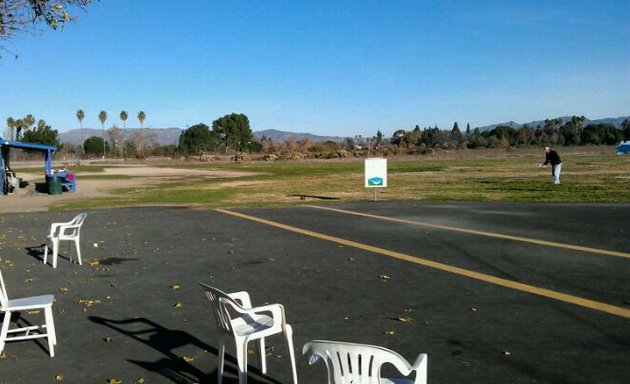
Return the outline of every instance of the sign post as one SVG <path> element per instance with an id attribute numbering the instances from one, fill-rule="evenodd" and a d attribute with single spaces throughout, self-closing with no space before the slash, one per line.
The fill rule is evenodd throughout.
<path id="1" fill-rule="evenodd" d="M 378 200 L 377 199 L 377 188 L 387 188 L 387 159 L 378 158 L 374 158 L 370 159 L 365 159 L 365 188 L 373 188 L 374 192 L 374 201 Z"/>

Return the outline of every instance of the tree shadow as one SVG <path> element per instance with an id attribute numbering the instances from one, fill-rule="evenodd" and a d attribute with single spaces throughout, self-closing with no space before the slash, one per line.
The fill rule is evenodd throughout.
<path id="1" fill-rule="evenodd" d="M 167 328 L 146 318 L 138 318 L 123 320 L 113 320 L 91 315 L 89 319 L 94 322 L 119 332 L 160 352 L 166 356 L 156 361 L 143 361 L 128 359 L 126 360 L 149 371 L 157 373 L 174 383 L 217 383 L 217 370 L 207 373 L 202 371 L 173 352 L 175 350 L 188 344 L 218 356 L 218 350 L 186 332 Z M 225 383 L 238 383 L 238 364 L 236 359 L 226 354 L 226 364 L 224 372 L 231 374 L 222 378 Z M 279 384 L 279 382 L 265 376 L 262 381 L 248 376 L 248 382 L 252 383 Z M 249 365 L 248 371 L 262 377 L 262 372 Z"/>
<path id="2" fill-rule="evenodd" d="M 108 266 L 120 264 L 127 261 L 134 261 L 139 259 L 137 258 L 127 258 L 113 257 L 109 257 L 111 258 L 101 259 L 99 260 L 99 264 Z"/>

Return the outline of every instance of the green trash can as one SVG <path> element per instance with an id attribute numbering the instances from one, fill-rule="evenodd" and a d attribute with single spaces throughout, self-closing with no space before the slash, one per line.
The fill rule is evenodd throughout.
<path id="1" fill-rule="evenodd" d="M 62 194 L 62 185 L 61 178 L 57 176 L 51 176 L 47 175 L 46 178 L 46 183 L 49 195 L 53 195 Z"/>

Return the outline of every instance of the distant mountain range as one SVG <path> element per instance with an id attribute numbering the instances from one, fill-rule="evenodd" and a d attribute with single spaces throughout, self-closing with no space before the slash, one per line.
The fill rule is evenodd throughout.
<path id="1" fill-rule="evenodd" d="M 302 133 L 288 132 L 271 129 L 272 130 L 266 130 L 253 132 L 254 137 L 259 140 L 261 140 L 264 138 L 270 139 L 274 141 L 280 142 L 284 142 L 288 140 L 293 140 L 297 141 L 307 139 L 312 142 L 324 142 L 328 141 L 339 142 L 345 141 L 346 137 L 332 136 L 320 136 L 308 133 Z"/>
<path id="2" fill-rule="evenodd" d="M 536 128 L 539 126 L 542 128 L 545 124 L 545 120 L 539 120 L 523 124 L 520 124 L 513 121 L 506 122 L 504 123 L 494 124 L 482 127 L 478 127 L 480 131 L 486 131 L 491 130 L 499 126 L 508 126 L 515 129 L 523 127 L 525 124 L 532 128 Z M 583 126 L 586 126 L 590 124 L 608 124 L 613 125 L 619 129 L 620 129 L 622 124 L 625 119 L 629 119 L 630 121 L 630 116 L 624 116 L 622 117 L 612 118 L 608 118 L 592 120 L 586 118 L 584 122 L 583 121 Z M 557 117 L 562 121 L 561 125 L 562 125 L 571 120 L 572 116 L 565 116 L 563 117 Z M 459 130 L 463 130 L 461 126 Z"/>
<path id="3" fill-rule="evenodd" d="M 121 129 L 124 133 L 124 141 L 133 140 L 136 135 L 142 130 L 143 139 L 145 143 L 156 143 L 160 145 L 177 145 L 179 141 L 179 137 L 184 130 L 180 128 L 128 128 L 125 130 Z M 312 142 L 323 142 L 328 141 L 341 142 L 345 140 L 345 137 L 331 136 L 320 136 L 308 133 L 302 133 L 288 132 L 276 130 L 265 130 L 253 132 L 253 136 L 258 140 L 262 140 L 264 138 L 279 142 L 284 142 L 288 140 L 293 140 L 297 141 L 307 139 Z M 73 129 L 68 131 L 60 132 L 59 137 L 61 143 L 66 143 L 74 145 L 79 145 L 81 141 L 93 136 L 102 137 L 108 134 L 101 129 L 84 128 L 82 134 L 80 129 Z"/>
<path id="4" fill-rule="evenodd" d="M 178 144 L 180 136 L 183 130 L 179 128 L 131 128 L 121 129 L 124 133 L 124 140 L 126 141 L 133 140 L 135 136 L 141 132 L 145 143 L 156 143 L 162 146 L 165 145 Z M 101 137 L 108 135 L 102 129 L 84 128 L 82 133 L 80 129 L 74 129 L 59 133 L 59 141 L 62 143 L 66 143 L 74 145 L 79 145 L 83 139 L 84 140 L 92 136 Z"/>
<path id="5" fill-rule="evenodd" d="M 127 128 L 124 132 L 124 137 L 126 141 L 131 140 L 141 131 L 145 143 L 156 143 L 160 145 L 177 145 L 183 128 Z M 343 142 L 347 137 L 335 136 L 321 136 L 308 133 L 300 133 L 275 130 L 272 129 L 253 132 L 253 136 L 258 140 L 265 138 L 280 142 L 284 142 L 288 140 L 293 140 L 297 141 L 307 139 L 313 143 L 326 141 Z M 59 133 L 60 142 L 76 145 L 80 144 L 82 138 L 84 140 L 92 136 L 103 137 L 103 129 L 83 128 L 83 135 L 80 129 L 74 129 Z M 516 129 L 522 127 L 526 124 L 530 127 L 535 128 L 544 126 L 544 119 L 522 124 L 512 121 L 479 127 L 480 131 L 486 131 L 491 130 L 499 126 L 508 126 Z M 622 117 L 591 120 L 587 118 L 584 122 L 584 126 L 591 124 L 611 124 L 620 129 L 622 122 L 626 119 L 630 119 L 630 116 L 622 116 Z M 563 124 L 570 120 L 571 116 L 559 117 Z M 451 129 L 451 127 L 441 127 L 441 129 Z M 464 131 L 465 127 L 460 126 L 460 130 Z"/>

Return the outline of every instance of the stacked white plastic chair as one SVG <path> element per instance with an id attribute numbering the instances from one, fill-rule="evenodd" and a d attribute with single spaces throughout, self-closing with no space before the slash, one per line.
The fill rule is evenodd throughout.
<path id="1" fill-rule="evenodd" d="M 307 357 L 311 365 L 321 358 L 326 364 L 329 384 L 379 384 L 392 383 L 427 384 L 427 370 L 428 358 L 426 354 L 420 354 L 412 366 L 401 356 L 395 352 L 379 346 L 323 340 L 315 340 L 304 344 L 303 352 Z M 405 378 L 415 372 L 415 380 L 403 378 L 390 379 L 381 377 L 381 367 L 385 364 L 392 364 Z"/>
<path id="2" fill-rule="evenodd" d="M 87 215 L 86 213 L 80 213 L 75 218 L 68 222 L 51 224 L 50 233 L 47 235 L 46 240 L 43 263 L 46 263 L 49 249 L 49 243 L 52 247 L 52 262 L 53 268 L 56 268 L 60 244 L 61 241 L 71 241 L 75 244 L 78 262 L 81 266 L 82 265 L 80 242 L 80 235 L 81 227 Z M 70 253 L 69 256 L 71 258 Z"/>
<path id="3" fill-rule="evenodd" d="M 218 383 L 221 384 L 224 370 L 224 357 L 226 344 L 229 339 L 234 339 L 236 346 L 236 351 L 239 369 L 239 384 L 247 384 L 247 346 L 250 341 L 260 340 L 260 354 L 262 373 L 266 375 L 265 337 L 277 334 L 284 333 L 286 337 L 291 361 L 294 384 L 297 384 L 297 378 L 291 326 L 286 323 L 284 308 L 281 304 L 273 304 L 257 307 L 253 307 L 248 293 L 244 291 L 232 293 L 225 293 L 218 289 L 199 282 L 204 288 L 206 296 L 211 304 L 217 326 L 221 333 L 219 353 Z"/>
<path id="4" fill-rule="evenodd" d="M 56 336 L 52 310 L 52 306 L 54 299 L 54 295 L 43 295 L 9 300 L 1 272 L 0 270 L 0 312 L 4 313 L 2 325 L 0 332 L 0 354 L 4 349 L 6 342 L 32 339 L 39 338 L 47 338 L 50 356 L 54 358 L 54 345 L 56 345 Z M 13 312 L 26 311 L 41 310 L 44 309 L 45 324 L 10 329 L 11 316 Z M 12 335 L 16 333 L 23 333 L 23 335 Z"/>

